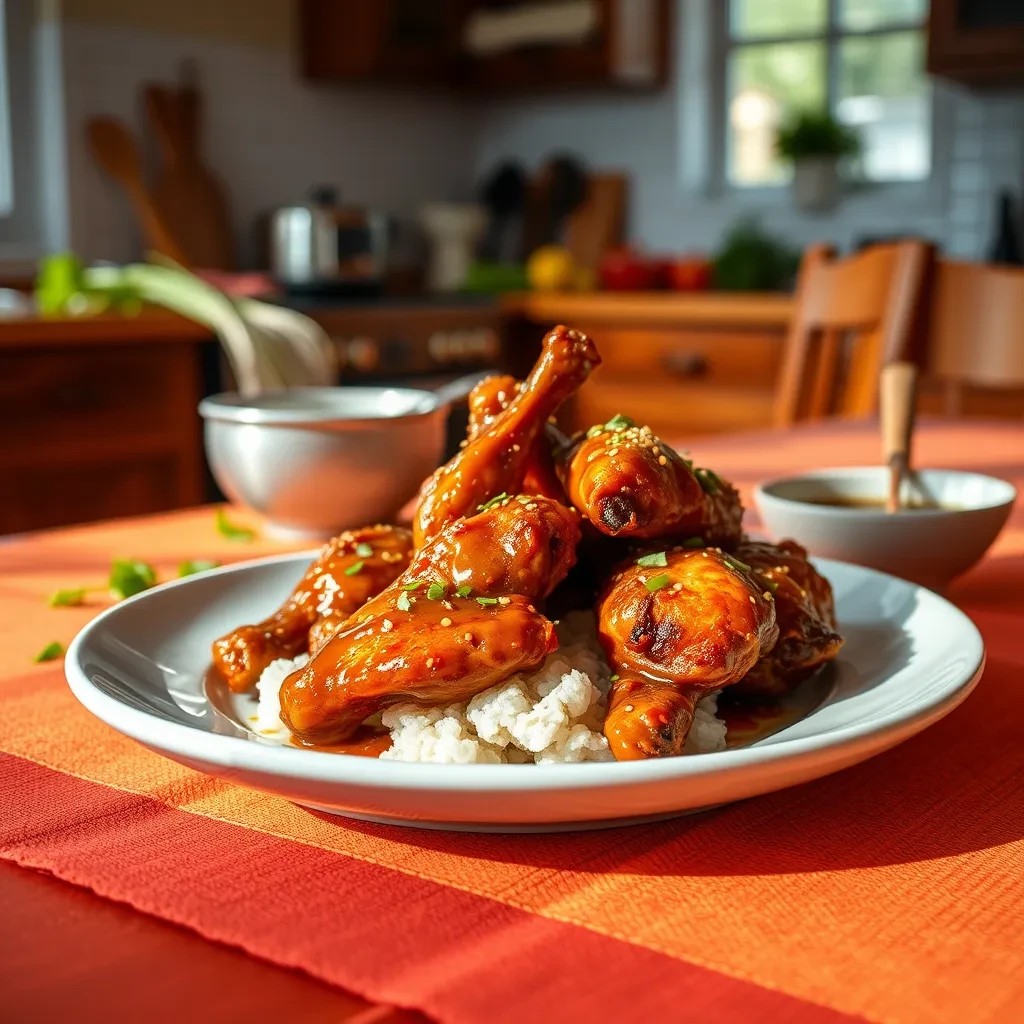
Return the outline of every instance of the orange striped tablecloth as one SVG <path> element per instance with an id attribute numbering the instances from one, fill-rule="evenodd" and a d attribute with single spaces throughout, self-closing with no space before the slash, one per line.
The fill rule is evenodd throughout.
<path id="1" fill-rule="evenodd" d="M 240 546 L 218 537 L 210 509 L 104 524 L 0 541 L 0 853 L 273 961 L 301 969 L 377 1001 L 416 1008 L 442 1021 L 731 1020 L 1019 1021 L 1024 1015 L 1024 511 L 1020 507 L 987 562 L 956 584 L 949 595 L 978 622 L 989 649 L 988 671 L 975 695 L 936 727 L 872 761 L 811 784 L 676 821 L 604 832 L 547 836 L 490 836 L 427 832 L 334 819 L 189 771 L 124 739 L 80 709 L 65 686 L 60 662 L 34 666 L 30 659 L 50 640 L 68 641 L 98 608 L 49 609 L 45 595 L 59 587 L 102 581 L 112 556 L 144 557 L 169 576 L 183 558 L 242 559 L 280 549 L 266 540 Z M 878 444 L 866 425 L 833 426 L 699 443 L 700 458 L 748 489 L 758 479 L 808 466 L 873 462 Z M 1024 425 L 925 425 L 916 447 L 920 464 L 972 467 L 1024 484 Z"/>

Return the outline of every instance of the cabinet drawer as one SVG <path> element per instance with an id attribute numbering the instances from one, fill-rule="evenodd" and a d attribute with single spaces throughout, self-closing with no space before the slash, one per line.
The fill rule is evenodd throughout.
<path id="1" fill-rule="evenodd" d="M 691 382 L 698 381 L 713 385 L 755 385 L 771 387 L 778 373 L 783 345 L 782 335 L 763 332 L 731 332 L 688 329 L 607 329 L 595 328 L 593 334 L 602 356 L 602 365 L 595 375 L 595 379 L 635 380 Z"/>
<path id="2" fill-rule="evenodd" d="M 774 391 L 763 386 L 712 387 L 696 384 L 610 380 L 606 377 L 591 379 L 580 391 L 566 413 L 568 428 L 575 430 L 606 421 L 619 412 L 649 426 L 668 441 L 683 441 L 694 435 L 753 429 L 768 426 L 772 420 Z"/>
<path id="3" fill-rule="evenodd" d="M 0 435 L 23 448 L 57 438 L 82 442 L 121 438 L 139 433 L 156 434 L 181 430 L 182 395 L 197 396 L 198 384 L 194 346 L 163 344 L 156 345 L 20 350 L 0 355 Z"/>

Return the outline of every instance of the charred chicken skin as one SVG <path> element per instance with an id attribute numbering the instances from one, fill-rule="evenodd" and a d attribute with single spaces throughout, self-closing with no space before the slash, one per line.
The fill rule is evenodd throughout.
<path id="1" fill-rule="evenodd" d="M 534 444 L 542 434 L 547 420 L 582 383 L 600 360 L 592 341 L 584 333 L 559 325 L 544 337 L 540 359 L 507 408 L 425 483 L 414 521 L 414 538 L 418 549 L 447 523 L 473 511 L 499 492 L 518 493 L 521 489 Z"/>
<path id="2" fill-rule="evenodd" d="M 777 545 L 747 541 L 736 550 L 736 558 L 749 565 L 774 593 L 776 616 L 780 634 L 778 643 L 736 686 L 734 692 L 752 695 L 780 696 L 790 691 L 815 670 L 838 655 L 844 641 L 838 633 L 831 585 L 808 561 L 806 550 L 792 540 L 785 540 Z"/>
<path id="3" fill-rule="evenodd" d="M 773 596 L 749 569 L 717 549 L 679 549 L 647 556 L 645 565 L 631 561 L 615 572 L 598 601 L 599 638 L 615 675 L 604 730 L 614 756 L 620 761 L 681 754 L 693 718 L 695 706 L 704 694 L 739 681 L 776 642 L 778 635 Z"/>
<path id="4" fill-rule="evenodd" d="M 470 518 L 449 524 L 419 552 L 402 576 L 337 630 L 304 668 L 288 677 L 281 688 L 282 719 L 299 740 L 315 745 L 346 742 L 367 716 L 394 703 L 413 701 L 435 704 L 464 700 L 514 674 L 537 666 L 556 645 L 552 624 L 532 605 L 551 590 L 572 567 L 579 531 L 575 512 L 540 497 L 519 497 L 498 502 Z"/>
<path id="5" fill-rule="evenodd" d="M 591 428 L 584 437 L 559 455 L 560 474 L 571 502 L 601 533 L 618 538 L 699 537 L 708 544 L 732 547 L 740 541 L 743 509 L 736 489 L 709 470 L 695 468 L 644 426 L 638 427 L 627 418 L 619 415 L 605 425 Z"/>
<path id="6" fill-rule="evenodd" d="M 242 692 L 253 686 L 268 665 L 278 658 L 292 658 L 307 649 L 311 631 L 320 628 L 317 624 L 343 621 L 370 598 L 384 590 L 408 566 L 412 552 L 412 535 L 408 529 L 390 526 L 372 526 L 344 532 L 327 544 L 282 607 L 261 623 L 240 627 L 215 641 L 212 646 L 213 661 L 232 691 Z"/>

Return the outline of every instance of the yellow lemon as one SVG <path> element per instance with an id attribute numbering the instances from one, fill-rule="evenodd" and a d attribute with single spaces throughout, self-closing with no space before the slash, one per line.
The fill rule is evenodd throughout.
<path id="1" fill-rule="evenodd" d="M 547 245 L 539 248 L 532 253 L 527 262 L 527 275 L 531 288 L 538 291 L 556 291 L 567 290 L 573 287 L 576 273 L 576 267 L 572 256 L 563 246 Z"/>

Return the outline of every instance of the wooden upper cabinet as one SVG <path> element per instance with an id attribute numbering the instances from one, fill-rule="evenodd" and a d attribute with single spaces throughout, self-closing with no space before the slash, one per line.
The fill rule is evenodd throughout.
<path id="1" fill-rule="evenodd" d="M 443 86 L 475 92 L 534 92 L 587 87 L 645 90 L 661 87 L 667 79 L 670 27 L 670 0 L 548 0 L 548 4 L 507 0 L 316 0 L 300 0 L 300 34 L 304 74 L 312 79 Z M 563 37 L 528 41 L 538 19 Z"/>
<path id="2" fill-rule="evenodd" d="M 928 70 L 933 74 L 976 85 L 998 85 L 1024 82 L 1024 0 L 931 0 L 928 39 Z"/>

